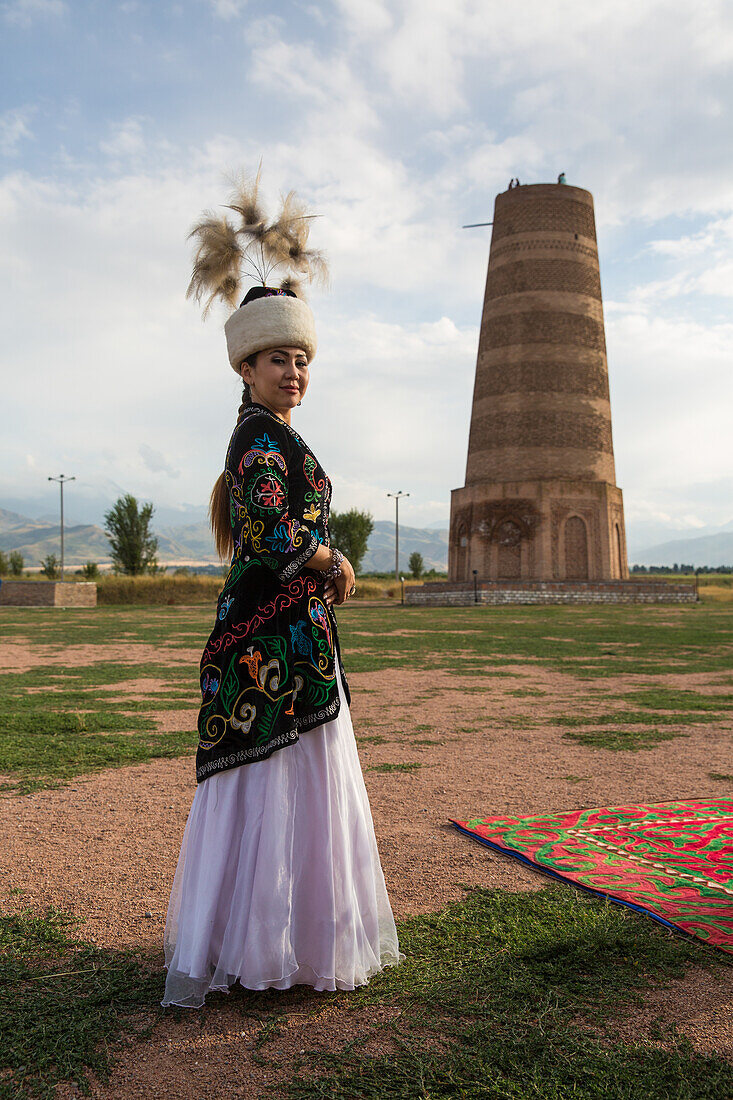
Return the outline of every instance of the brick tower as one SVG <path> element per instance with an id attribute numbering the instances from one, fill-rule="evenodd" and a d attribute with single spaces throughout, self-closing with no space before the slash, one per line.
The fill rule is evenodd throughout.
<path id="1" fill-rule="evenodd" d="M 477 360 L 465 486 L 452 492 L 449 550 L 449 577 L 452 582 L 471 581 L 475 569 L 480 580 L 616 580 L 628 578 L 622 495 L 615 478 L 602 300 L 592 195 L 588 191 L 563 184 L 521 185 L 497 195 Z"/>

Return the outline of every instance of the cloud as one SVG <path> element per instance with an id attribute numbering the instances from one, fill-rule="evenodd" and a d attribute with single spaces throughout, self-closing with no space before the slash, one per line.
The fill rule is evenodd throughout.
<path id="1" fill-rule="evenodd" d="M 242 14 L 247 4 L 247 0 L 209 0 L 209 3 L 215 16 L 224 20 L 228 20 L 236 18 Z"/>
<path id="2" fill-rule="evenodd" d="M 126 159 L 140 156 L 145 151 L 145 142 L 143 134 L 141 118 L 130 117 L 119 123 L 115 123 L 111 128 L 111 134 L 109 138 L 100 142 L 100 149 L 106 156 L 116 159 Z"/>
<path id="3" fill-rule="evenodd" d="M 154 473 L 165 473 L 168 477 L 175 478 L 180 477 L 180 470 L 172 465 L 161 452 L 144 443 L 139 446 L 138 451 L 146 468 Z"/>
<path id="4" fill-rule="evenodd" d="M 617 476 L 621 488 L 633 487 L 635 492 L 658 500 L 661 489 L 678 502 L 675 512 L 697 512 L 698 508 L 690 507 L 690 496 L 700 497 L 688 487 L 709 481 L 717 481 L 731 466 L 729 410 L 733 401 L 733 388 L 729 366 L 733 349 L 733 323 L 711 324 L 629 312 L 613 315 L 607 324 L 607 331 Z M 719 498 L 718 507 L 729 508 L 724 497 Z M 707 507 L 707 522 L 713 522 Z"/>
<path id="5" fill-rule="evenodd" d="M 32 108 L 26 107 L 7 110 L 0 117 L 0 154 L 7 157 L 14 157 L 18 155 L 21 142 L 25 140 L 32 140 L 34 136 L 28 124 L 33 112 Z"/>
<path id="6" fill-rule="evenodd" d="M 3 6 L 3 15 L 7 22 L 26 28 L 38 21 L 50 17 L 54 18 L 64 15 L 68 10 L 68 5 L 61 0 L 13 0 Z"/>
<path id="7" fill-rule="evenodd" d="M 733 13 L 722 4 L 651 3 L 524 0 L 521 23 L 514 9 L 467 0 L 335 0 L 285 20 L 271 16 L 227 28 L 227 48 L 241 65 L 237 82 L 225 63 L 202 84 L 194 67 L 158 72 L 154 94 L 104 101 L 82 154 L 50 144 L 42 171 L 26 169 L 41 141 L 40 123 L 33 147 L 8 114 L 8 138 L 19 168 L 0 181 L 1 269 L 10 283 L 1 337 L 6 398 L 17 411 L 12 435 L 0 442 L 3 487 L 38 479 L 19 457 L 31 446 L 41 470 L 68 469 L 170 505 L 205 499 L 221 468 L 239 397 L 237 381 L 226 361 L 220 315 L 204 325 L 184 296 L 191 262 L 185 234 L 200 211 L 224 201 L 224 169 L 262 165 L 269 206 L 293 185 L 321 218 L 313 223 L 312 242 L 330 254 L 333 292 L 312 294 L 321 345 L 298 424 L 335 481 L 335 507 L 368 506 L 378 519 L 392 516 L 387 490 L 409 490 L 409 512 L 425 523 L 446 518 L 450 489 L 462 485 L 489 230 L 461 231 L 462 223 L 489 220 L 493 197 L 514 175 L 526 182 L 554 180 L 559 170 L 594 193 L 602 243 L 602 276 L 615 278 L 614 295 L 606 303 L 617 465 L 627 501 L 669 516 L 712 521 L 729 506 L 723 480 L 731 332 L 724 315 L 733 273 L 733 173 L 722 108 L 730 99 Z M 233 0 L 209 1 L 212 16 L 232 23 L 246 8 Z M 92 111 L 81 94 L 78 131 Z M 180 40 L 181 57 L 200 43 Z"/>

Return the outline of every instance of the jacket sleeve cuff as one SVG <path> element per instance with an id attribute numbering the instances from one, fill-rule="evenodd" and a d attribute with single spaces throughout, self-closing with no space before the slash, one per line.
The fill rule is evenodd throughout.
<path id="1" fill-rule="evenodd" d="M 277 574 L 280 581 L 284 583 L 289 581 L 299 574 L 316 551 L 320 543 L 315 533 L 311 532 L 309 541 L 297 556 L 289 558 L 282 568 Z"/>

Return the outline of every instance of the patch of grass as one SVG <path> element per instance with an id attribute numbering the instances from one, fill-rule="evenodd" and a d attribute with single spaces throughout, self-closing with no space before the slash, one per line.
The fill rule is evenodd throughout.
<path id="1" fill-rule="evenodd" d="M 727 605 L 593 607 L 426 608 L 402 606 L 363 607 L 351 602 L 336 611 L 348 672 L 380 670 L 386 667 L 444 668 L 468 675 L 512 674 L 507 665 L 535 663 L 567 672 L 579 678 L 622 675 L 629 672 L 655 674 L 668 672 L 673 661 L 681 672 L 729 672 L 733 647 L 733 609 Z M 116 642 L 124 633 L 125 640 L 166 646 L 202 648 L 214 622 L 214 607 L 100 607 L 93 609 L 3 608 L 0 614 L 0 633 L 8 638 L 25 639 L 35 646 Z M 458 637 L 461 657 L 455 657 Z M 629 648 L 629 637 L 637 644 Z"/>
<path id="2" fill-rule="evenodd" d="M 151 720 L 114 713 L 89 715 L 44 710 L 4 717 L 0 726 L 0 770 L 11 775 L 13 779 L 3 787 L 25 795 L 35 790 L 56 786 L 76 776 L 95 772 L 106 768 L 123 766 L 158 758 L 169 758 L 194 752 L 198 735 L 191 731 L 155 733 Z"/>
<path id="3" fill-rule="evenodd" d="M 733 651 L 733 608 L 667 607 L 568 608 L 564 607 L 459 608 L 461 609 L 344 606 L 337 611 L 347 673 L 390 669 L 445 669 L 462 680 L 461 693 L 489 694 L 494 677 L 519 677 L 511 666 L 533 664 L 561 670 L 576 682 L 592 679 L 594 688 L 603 683 L 602 696 L 613 700 L 613 676 L 642 673 L 646 681 L 661 672 L 729 672 Z M 104 658 L 104 643 L 154 643 L 153 661 L 106 659 L 61 667 L 40 665 L 24 674 L 0 676 L 0 717 L 36 716 L 45 704 L 55 712 L 84 715 L 90 735 L 151 739 L 154 712 L 199 706 L 195 661 L 176 664 L 180 647 L 200 649 L 214 623 L 211 609 L 178 607 L 103 607 L 94 609 L 0 609 L 0 627 L 7 637 L 23 638 L 41 654 L 63 652 L 65 645 L 99 645 L 99 655 Z M 571 708 L 567 718 L 551 718 L 588 745 L 636 749 L 666 738 L 665 727 L 686 727 L 692 723 L 715 722 L 733 708 L 733 695 L 673 690 L 650 685 L 622 696 L 626 708 L 615 712 L 612 703 L 601 716 L 584 716 Z M 138 699 L 125 698 L 125 686 L 137 678 L 158 681 L 157 689 Z M 508 693 L 520 698 L 541 697 L 541 690 L 525 680 Z M 534 724 L 527 715 L 516 715 L 500 725 L 529 731 Z M 621 733 L 622 726 L 650 726 L 644 733 Z M 97 715 L 104 715 L 109 723 L 92 734 Z M 484 682 L 470 687 L 470 677 L 480 677 Z M 132 762 L 120 751 L 119 763 Z M 431 737 L 433 728 L 417 727 Z"/>
<path id="4" fill-rule="evenodd" d="M 430 652 L 420 633 L 389 637 L 388 651 L 391 663 L 400 657 L 411 658 L 415 667 L 442 667 L 468 675 L 487 675 L 498 665 L 537 663 L 583 678 L 669 671 L 673 661 L 680 672 L 729 671 L 733 646 L 733 609 L 722 606 L 623 606 L 603 608 L 566 607 L 450 608 L 389 607 L 365 608 L 348 604 L 338 611 L 340 632 L 347 655 L 352 644 L 362 647 L 362 657 L 377 653 L 384 640 L 380 635 L 397 629 L 430 630 Z M 456 632 L 460 632 L 460 659 L 456 655 Z M 356 631 L 371 632 L 373 636 L 356 636 Z"/>
<path id="5" fill-rule="evenodd" d="M 694 724 L 705 724 L 714 723 L 720 719 L 718 714 L 707 712 L 687 712 L 677 713 L 617 710 L 593 715 L 566 715 L 552 718 L 548 720 L 554 725 L 575 727 L 580 726 L 599 726 L 619 724 L 632 725 L 645 725 L 653 722 L 658 725 L 683 726 Z"/>
<path id="6" fill-rule="evenodd" d="M 657 710 L 671 710 L 689 712 L 700 712 L 733 710 L 733 694 L 705 694 L 690 690 L 677 690 L 661 687 L 655 687 L 649 689 L 634 691 L 626 694 L 621 697 L 639 706 Z"/>
<path id="7" fill-rule="evenodd" d="M 13 778 L 2 787 L 22 794 L 59 785 L 77 775 L 128 765 L 159 757 L 172 757 L 196 750 L 196 731 L 159 733 L 151 712 L 195 708 L 201 699 L 196 688 L 196 670 L 155 665 L 138 666 L 104 661 L 82 666 L 35 668 L 23 674 L 0 674 L 0 770 Z M 167 686 L 147 692 L 144 700 L 125 697 L 126 682 L 151 677 Z M 115 685 L 105 691 L 101 685 Z"/>
<path id="8" fill-rule="evenodd" d="M 214 624 L 214 608 L 142 607 L 107 607 L 66 609 L 56 608 L 4 608 L 0 609 L 0 637 L 28 643 L 33 646 L 56 646 L 104 644 L 117 644 L 122 638 L 128 643 L 162 645 L 184 648 L 203 646 Z"/>
<path id="9" fill-rule="evenodd" d="M 688 735 L 650 728 L 634 730 L 608 729 L 603 728 L 594 731 L 568 732 L 563 735 L 564 738 L 576 741 L 588 747 L 606 749 L 613 751 L 635 751 L 654 747 L 657 743 L 674 739 L 678 737 Z"/>
<path id="10" fill-rule="evenodd" d="M 696 1054 L 685 1040 L 666 1037 L 668 1050 L 651 1040 L 623 1044 L 613 1033 L 613 1013 L 641 1001 L 641 991 L 655 983 L 680 976 L 693 961 L 715 970 L 725 964 L 715 954 L 674 935 L 629 910 L 553 886 L 528 894 L 473 888 L 465 898 L 438 913 L 412 918 L 399 926 L 400 945 L 408 957 L 350 994 L 350 1006 L 389 1004 L 401 1007 L 400 1015 L 381 1028 L 383 1036 L 393 1038 L 396 1049 L 378 1058 L 364 1053 L 364 1036 L 336 1053 L 311 1048 L 305 1053 L 320 1075 L 277 1082 L 267 1090 L 286 1100 L 336 1097 L 342 1100 L 471 1100 L 482 1097 L 500 1100 L 562 1100 L 571 1097 L 636 1100 L 714 1100 L 733 1091 L 733 1067 L 721 1057 Z"/>
<path id="11" fill-rule="evenodd" d="M 733 783 L 733 774 L 731 774 L 712 772 L 714 773 L 708 773 L 708 778 L 709 778 L 715 781 L 719 781 Z"/>
<path id="12" fill-rule="evenodd" d="M 408 772 L 414 771 L 424 766 L 420 763 L 414 762 L 405 762 L 401 763 L 386 763 L 370 766 L 368 770 L 373 771 L 386 773 L 399 771 Z"/>
<path id="13" fill-rule="evenodd" d="M 161 996 L 161 973 L 130 953 L 99 948 L 76 939 L 69 934 L 72 918 L 52 907 L 39 915 L 27 910 L 14 915 L 0 914 L 0 1030 L 3 1035 L 0 1099 L 13 1100 L 29 1097 L 52 1100 L 58 1082 L 74 1080 L 86 1094 L 89 1070 L 106 1080 L 112 1064 L 111 1045 L 125 1036 L 148 1036 L 154 1017 L 151 1011 Z"/>
<path id="14" fill-rule="evenodd" d="M 381 735 L 367 735 L 365 736 L 357 736 L 355 740 L 359 743 L 372 744 L 386 744 L 388 739 Z"/>
<path id="15" fill-rule="evenodd" d="M 560 777 L 566 781 L 573 784 L 589 781 L 589 777 L 584 777 L 570 774 Z"/>
<path id="16" fill-rule="evenodd" d="M 652 1041 L 623 1045 L 613 1034 L 614 1013 L 640 1002 L 645 988 L 682 976 L 691 964 L 708 968 L 712 982 L 728 965 L 723 955 L 674 934 L 631 910 L 554 885 L 529 893 L 466 887 L 465 897 L 443 909 L 398 923 L 399 945 L 408 957 L 397 967 L 388 968 L 354 991 L 334 994 L 334 1004 L 346 1011 L 388 1005 L 399 1012 L 366 1019 L 357 1039 L 341 1048 L 307 1050 L 286 1079 L 262 1086 L 262 1094 L 290 1100 L 302 1097 L 425 1100 L 481 1097 L 562 1100 L 570 1096 L 648 1100 L 721 1097 L 733 1090 L 733 1067 L 720 1057 L 696 1055 L 683 1040 L 665 1036 L 666 1050 Z M 86 1092 L 90 1071 L 106 1081 L 114 1058 L 139 1056 L 124 1045 L 128 1037 L 146 1038 L 164 1014 L 160 1006 L 164 974 L 159 960 L 91 946 L 69 936 L 70 918 L 54 909 L 37 916 L 29 910 L 15 915 L 0 915 L 0 1024 L 4 1037 L 0 1100 L 51 1100 L 57 1083 L 74 1080 Z M 269 991 L 257 992 L 235 987 L 227 1003 L 243 1016 L 260 1021 L 256 1061 L 283 1073 L 282 1063 L 265 1057 L 267 1040 L 277 1035 L 283 1012 Z M 365 1039 L 374 1034 L 393 1038 L 397 1049 L 381 1058 L 364 1053 Z M 301 1076 L 303 1069 L 316 1068 L 320 1076 Z M 178 1021 L 182 1014 L 173 1008 L 164 1015 Z M 213 1008 L 225 995 L 210 995 Z"/>
<path id="17" fill-rule="evenodd" d="M 590 715 L 574 713 L 548 718 L 550 724 L 573 730 L 582 727 L 584 732 L 563 734 L 588 746 L 619 751 L 627 750 L 636 751 L 677 736 L 685 736 L 679 727 L 692 725 L 717 723 L 725 713 L 733 708 L 733 694 L 710 695 L 694 691 L 654 686 L 625 693 L 618 697 L 642 709 L 626 710 L 610 708 L 604 712 Z M 644 730 L 622 730 L 620 726 L 643 726 Z M 658 727 L 678 727 L 677 731 L 663 730 Z"/>

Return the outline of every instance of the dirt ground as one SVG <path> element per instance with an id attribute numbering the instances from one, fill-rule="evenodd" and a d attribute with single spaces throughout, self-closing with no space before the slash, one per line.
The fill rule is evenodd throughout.
<path id="1" fill-rule="evenodd" d="M 512 677 L 462 677 L 444 672 L 395 669 L 349 675 L 356 737 L 382 735 L 386 743 L 358 742 L 383 867 L 395 918 L 433 911 L 463 896 L 465 885 L 535 891 L 548 883 L 545 877 L 485 848 L 458 832 L 447 819 L 502 814 L 524 816 L 544 811 L 727 793 L 708 774 L 730 772 L 731 723 L 684 727 L 685 736 L 636 752 L 612 752 L 569 741 L 547 719 L 570 711 L 580 689 L 584 708 L 608 709 L 604 699 L 562 672 L 512 665 Z M 0 826 L 5 839 L 4 892 L 20 888 L 19 905 L 67 907 L 84 920 L 80 935 L 102 946 L 131 945 L 144 952 L 160 952 L 167 902 L 186 818 L 194 791 L 193 758 L 189 757 L 131 766 L 73 780 L 67 787 L 24 796 L 0 793 Z M 120 1060 L 109 1085 L 94 1084 L 95 1099 L 257 1097 L 264 1083 L 277 1080 L 313 1047 L 336 1049 L 358 1035 L 373 1054 L 390 1051 L 389 1024 L 400 1011 L 389 1007 L 349 1010 L 347 993 L 322 993 L 298 987 L 260 994 L 262 1005 L 279 1007 L 286 1017 L 278 1034 L 261 1049 L 266 1065 L 253 1056 L 256 1027 L 237 1008 L 248 995 L 238 988 L 227 999 L 199 1012 L 167 1014 L 150 1040 L 136 1045 Z M 618 1026 L 638 1038 L 655 1016 L 675 1024 L 697 1049 L 733 1058 L 733 968 L 716 977 L 701 968 L 646 995 L 644 1010 Z M 659 685 L 716 692 L 715 675 L 655 677 Z M 161 728 L 195 728 L 196 710 L 160 712 Z M 649 675 L 614 680 L 615 693 L 649 685 Z M 374 765 L 407 761 L 422 764 L 413 772 L 370 771 Z M 39 663 L 39 653 L 21 654 L 19 646 L 7 646 L 16 667 Z M 72 1086 L 62 1086 L 58 1100 L 79 1094 Z M 542 691 L 543 695 L 512 695 L 520 689 Z M 139 693 L 141 684 L 131 681 L 130 690 Z"/>

